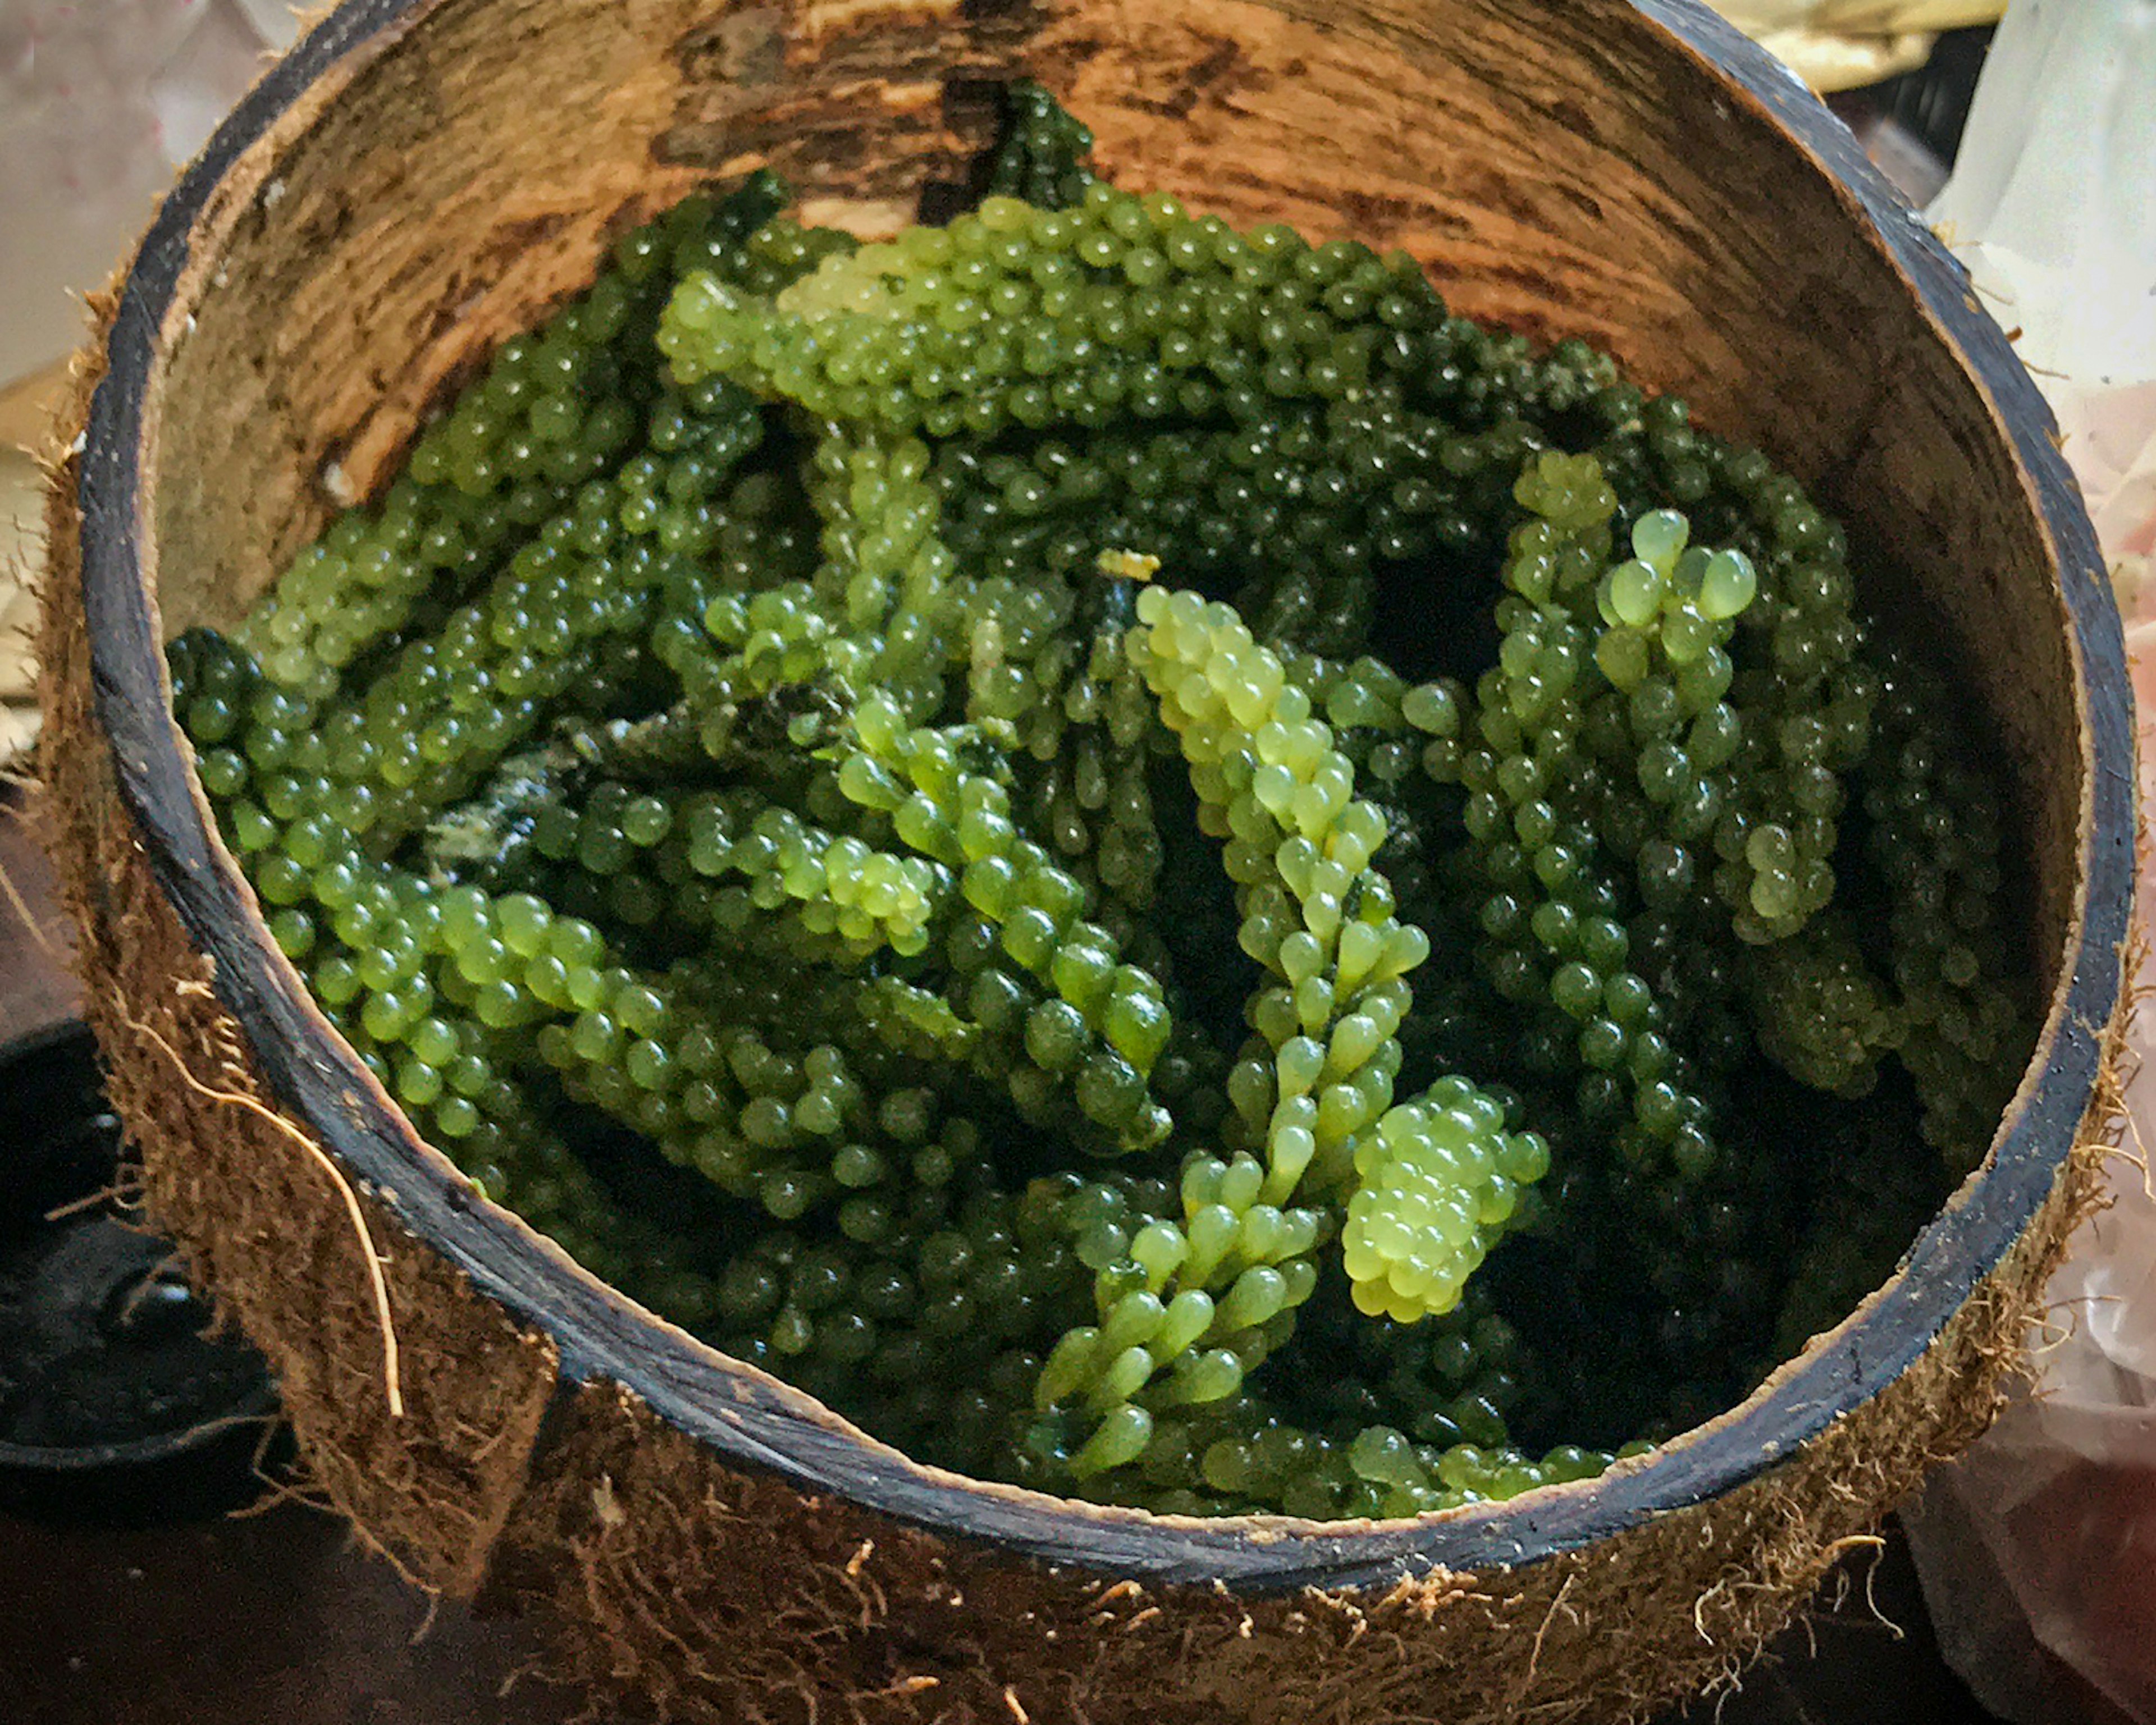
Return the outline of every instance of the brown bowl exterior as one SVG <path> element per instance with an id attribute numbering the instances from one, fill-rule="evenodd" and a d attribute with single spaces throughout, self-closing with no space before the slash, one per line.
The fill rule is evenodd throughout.
<path id="1" fill-rule="evenodd" d="M 273 1360 L 310 1461 L 341 1507 L 428 1585 L 537 1600 L 573 1625 L 572 1666 L 688 1717 L 1612 1718 L 1733 1671 L 1926 1466 L 1977 1434 L 2110 1137 L 2133 836 L 2130 711 L 2116 610 L 2042 403 L 1952 263 L 1795 81 L 1689 0 L 1194 0 L 1152 11 L 1107 0 L 803 0 L 721 8 L 696 0 L 349 0 L 267 76 L 179 183 L 100 319 L 54 463 L 44 757 L 98 1030 L 161 1217 Z M 1584 333 L 1729 434 L 1760 443 L 1840 511 L 1902 606 L 1948 639 L 1983 699 L 2014 783 L 2032 883 L 2030 951 L 2052 1003 L 2043 1038 L 1991 1154 L 1868 1305 L 1727 1415 L 1604 1479 L 1406 1523 L 1188 1522 L 1075 1505 L 922 1469 L 620 1299 L 468 1187 L 412 1129 L 313 1006 L 218 841 L 167 708 L 160 641 L 185 624 L 232 620 L 331 510 L 383 477 L 427 407 L 490 345 L 588 278 L 609 234 L 708 178 L 776 165 L 828 216 L 870 230 L 905 220 L 924 186 L 957 180 L 991 125 L 991 84 L 1023 71 L 1050 85 L 1096 127 L 1105 168 L 1241 220 L 1280 218 L 1414 252 L 1458 308 L 1539 334 Z M 384 1265 L 404 1409 L 386 1405 L 384 1333 L 336 1178 L 357 1187 Z"/>

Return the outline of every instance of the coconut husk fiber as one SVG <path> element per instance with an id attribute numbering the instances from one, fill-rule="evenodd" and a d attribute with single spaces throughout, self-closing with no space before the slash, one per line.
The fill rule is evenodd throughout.
<path id="1" fill-rule="evenodd" d="M 1984 1429 L 2118 1123 L 2116 1077 L 2132 862 L 2131 751 L 2115 614 L 2036 395 L 1941 255 L 1789 82 L 1695 8 L 1660 1 L 1195 1 L 1153 11 L 1109 0 L 807 0 L 721 9 L 690 0 L 354 0 L 275 71 L 177 190 L 129 275 L 105 297 L 53 442 L 42 753 L 90 1005 L 156 1217 L 276 1368 L 308 1465 L 336 1507 L 421 1585 L 543 1614 L 560 1628 L 560 1671 L 629 1710 L 711 1722 L 1623 1720 L 1734 1675 L 1919 1475 Z M 1180 1523 L 977 1485 L 913 1466 L 797 1394 L 637 1312 L 469 1189 L 411 1129 L 306 999 L 215 834 L 168 718 L 159 639 L 235 619 L 330 512 L 382 480 L 422 416 L 498 341 L 588 280 L 610 234 L 701 183 L 769 163 L 795 179 L 817 217 L 876 232 L 907 218 L 924 187 L 960 183 L 993 124 L 996 81 L 1036 75 L 1096 128 L 1105 169 L 1244 221 L 1274 218 L 1414 252 L 1459 309 L 1544 336 L 1581 333 L 1792 469 L 1849 521 L 1879 594 L 1951 644 L 1984 711 L 2017 803 L 2030 958 L 2053 1009 L 1998 1142 L 1889 1286 L 1727 1415 L 1599 1480 L 1411 1524 Z"/>

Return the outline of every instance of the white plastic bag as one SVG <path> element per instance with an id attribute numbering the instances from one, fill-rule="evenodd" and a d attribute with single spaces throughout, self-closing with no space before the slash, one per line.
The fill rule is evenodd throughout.
<path id="1" fill-rule="evenodd" d="M 1907 1524 L 1943 1653 L 1987 1708 L 2018 1725 L 2063 1725 L 2100 1717 L 2087 1697 L 2092 1689 L 2130 1720 L 2156 1721 L 2156 1206 L 2138 1169 L 2118 1163 L 2114 1206 L 2085 1226 L 2052 1284 L 2046 1332 L 2033 1340 L 2041 1377 L 2035 1394 L 2015 1400 L 1983 1441 L 1935 1478 Z M 2156 1086 L 2142 1083 L 2132 1100 L 2138 1133 L 2156 1143 Z"/>
<path id="2" fill-rule="evenodd" d="M 2082 1227 L 2049 1290 L 2050 1311 L 2031 1342 L 2035 1380 L 1966 1456 L 1938 1473 L 1904 1518 L 1943 1655 L 1989 1710 L 2020 1725 L 2125 1719 L 2156 1725 L 2156 1203 L 2144 1165 L 2122 1155 L 2107 1165 L 2112 1207 Z M 2140 714 L 2143 809 L 2156 805 L 2156 0 L 2014 0 L 1991 50 L 1954 177 L 1929 213 L 2003 326 L 2021 331 L 2017 348 L 2051 403 L 2120 593 Z M 2134 1147 L 2156 1147 L 2156 1006 L 2135 1031 L 2139 1069 L 2128 1091 Z M 2144 864 L 2143 904 L 2156 904 L 2156 872 Z"/>

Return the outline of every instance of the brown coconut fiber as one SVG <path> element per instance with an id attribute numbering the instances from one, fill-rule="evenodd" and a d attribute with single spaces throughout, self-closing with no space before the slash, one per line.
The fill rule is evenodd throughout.
<path id="1" fill-rule="evenodd" d="M 2123 942 L 2087 954 L 2090 920 L 2124 931 L 2125 889 L 2107 853 L 2089 698 L 2073 604 L 2090 558 L 2002 341 L 1946 330 L 1877 238 L 1878 212 L 1816 166 L 1830 147 L 1775 105 L 1769 74 L 1681 7 L 1681 40 L 1619 0 L 1283 5 L 820 0 L 718 10 L 685 0 L 372 0 L 331 16 L 349 34 L 218 173 L 158 337 L 133 507 L 143 576 L 166 629 L 234 619 L 334 506 L 381 479 L 424 411 L 497 339 L 587 278 L 607 234 L 705 177 L 772 162 L 860 227 L 891 226 L 924 183 L 957 181 L 989 125 L 983 79 L 1039 75 L 1096 126 L 1107 170 L 1245 219 L 1268 215 L 1414 249 L 1462 310 L 1603 341 L 1647 380 L 1688 390 L 1710 421 L 1784 458 L 1907 574 L 1902 603 L 1939 616 L 1992 714 L 2022 809 L 2033 959 L 2060 1004 L 2079 976 L 2102 1010 L 2081 1023 L 2058 1005 L 2002 1142 L 2043 1096 L 2046 1065 L 2087 1050 L 2097 1081 L 2051 1130 L 2050 1192 L 1907 1368 L 1822 1430 L 1766 1452 L 1732 1489 L 1597 1527 L 1602 1481 L 1559 1490 L 1581 1517 L 1518 1563 L 1414 1564 L 1389 1589 L 1239 1588 L 1132 1577 L 1074 1537 L 1064 1558 L 1029 1557 L 920 1513 L 891 1514 L 694 1439 L 592 1360 L 567 1368 L 543 1314 L 512 1316 L 413 1229 L 408 1196 L 448 1165 L 413 1141 L 405 1189 L 361 1178 L 336 1148 L 383 1099 L 317 1014 L 306 1055 L 335 1084 L 280 1092 L 245 1001 L 181 921 L 198 882 L 155 851 L 123 787 L 150 768 L 106 744 L 116 685 L 85 624 L 85 550 L 112 526 L 79 510 L 87 426 L 116 310 L 105 295 L 51 447 L 41 757 L 89 1006 L 155 1217 L 271 1362 L 313 1478 L 367 1539 L 424 1588 L 542 1614 L 558 1629 L 559 1672 L 607 1706 L 719 1724 L 973 1721 L 1009 1725 L 1636 1720 L 1676 1697 L 1728 1684 L 1887 1509 L 1988 1425 L 2119 1129 Z M 769 1380 L 734 1366 L 711 1404 L 742 1432 Z M 567 1291 L 588 1280 L 549 1243 L 524 1234 L 521 1260 Z M 1713 1444 L 1735 1414 L 1618 1471 L 1620 1484 Z M 928 1484 L 1046 1519 L 1046 1501 L 939 1476 Z M 1301 1551 L 1299 1524 L 1243 1523 L 1245 1549 Z M 813 1408 L 803 1414 L 896 1476 L 908 1466 Z M 1074 1520 L 1143 1543 L 1153 1518 L 1080 1508 Z M 1827 1337 L 1752 1399 L 1763 1406 L 1832 1350 Z M 162 694 L 162 666 L 143 665 L 131 702 Z M 647 1319 L 654 1350 L 695 1348 Z M 1743 197 L 1771 179 L 1772 221 Z"/>

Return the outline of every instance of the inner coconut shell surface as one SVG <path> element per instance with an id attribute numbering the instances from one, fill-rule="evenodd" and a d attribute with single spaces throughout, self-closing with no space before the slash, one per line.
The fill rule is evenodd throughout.
<path id="1" fill-rule="evenodd" d="M 45 754 L 98 1028 L 157 1212 L 276 1365 L 309 1460 L 333 1499 L 423 1583 L 547 1601 L 583 1627 L 577 1669 L 699 1717 L 805 1717 L 836 1703 L 863 1717 L 1607 1717 L 1694 1686 L 1741 1662 L 1925 1466 L 1979 1433 L 2116 1126 L 2113 1061 L 2132 880 L 2131 728 L 2119 637 L 2093 541 L 2035 391 L 1946 257 L 1794 81 L 1697 8 L 1658 0 L 1365 0 L 1365 4 L 834 0 L 726 8 L 676 0 L 357 0 L 332 14 L 247 100 L 167 203 L 90 354 L 55 449 Z M 1870 591 L 1953 651 L 2011 785 L 2028 886 L 2029 951 L 2051 1011 L 1991 1158 L 1921 1237 L 1896 1280 L 1730 1414 L 1601 1479 L 1402 1524 L 1182 1521 L 1066 1502 L 917 1467 L 789 1389 L 651 1319 L 469 1188 L 411 1129 L 315 1008 L 223 849 L 167 712 L 159 641 L 192 624 L 231 624 L 330 514 L 387 479 L 419 419 L 500 342 L 589 280 L 610 236 L 700 185 L 769 164 L 795 182 L 814 217 L 880 233 L 911 219 L 924 188 L 960 184 L 994 127 L 998 83 L 1034 75 L 1096 130 L 1104 172 L 1229 216 L 1412 251 L 1458 310 L 1546 337 L 1581 334 L 1727 435 L 1758 443 L 1847 521 Z M 404 1414 L 390 1415 L 371 1270 L 329 1175 L 295 1134 L 333 1153 L 383 1247 Z"/>

